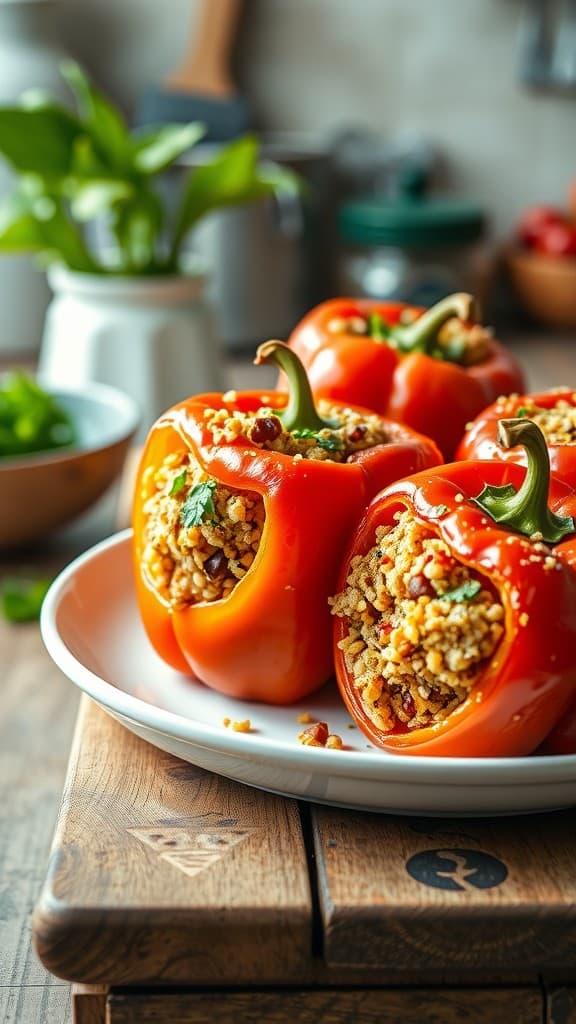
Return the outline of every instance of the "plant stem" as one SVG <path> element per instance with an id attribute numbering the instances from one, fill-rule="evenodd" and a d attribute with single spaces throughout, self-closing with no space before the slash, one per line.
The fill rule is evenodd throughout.
<path id="1" fill-rule="evenodd" d="M 523 483 L 517 491 L 512 484 L 501 487 L 487 485 L 474 501 L 497 522 L 529 537 L 535 536 L 553 544 L 561 540 L 576 529 L 573 517 L 558 516 L 549 508 L 548 499 L 550 480 L 550 460 L 545 438 L 537 424 L 527 418 L 501 419 L 498 424 L 498 442 L 505 448 L 513 448 L 521 445 L 526 449 L 527 469 Z"/>
<path id="2" fill-rule="evenodd" d="M 277 414 L 287 431 L 303 430 L 320 431 L 327 428 L 333 429 L 336 424 L 332 421 L 323 419 L 317 412 L 309 382 L 304 366 L 294 351 L 281 341 L 271 340 L 259 346 L 254 363 L 258 365 L 265 363 L 273 363 L 283 370 L 288 380 L 289 397 L 285 409 Z"/>
<path id="3" fill-rule="evenodd" d="M 456 293 L 445 298 L 429 309 L 409 325 L 394 327 L 391 332 L 389 341 L 397 346 L 399 350 L 405 353 L 418 353 L 429 354 L 437 343 L 438 334 L 443 325 L 450 319 L 456 317 L 465 321 L 476 320 L 478 312 L 474 297 L 467 293 Z"/>

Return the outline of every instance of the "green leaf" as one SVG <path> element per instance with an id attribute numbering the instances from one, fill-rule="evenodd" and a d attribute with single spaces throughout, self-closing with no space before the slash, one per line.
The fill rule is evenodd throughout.
<path id="1" fill-rule="evenodd" d="M 313 439 L 317 446 L 330 451 L 340 451 L 344 449 L 344 443 L 342 439 L 335 435 L 326 436 L 309 428 L 291 430 L 293 437 L 300 439 Z"/>
<path id="2" fill-rule="evenodd" d="M 115 172 L 111 171 L 106 163 L 96 151 L 92 138 L 85 134 L 76 138 L 73 143 L 70 172 L 70 177 L 74 179 L 100 180 L 106 178 L 118 179 Z"/>
<path id="3" fill-rule="evenodd" d="M 168 493 L 170 497 L 176 495 L 186 486 L 187 474 L 186 468 L 184 469 L 174 477 L 172 484 Z"/>
<path id="4" fill-rule="evenodd" d="M 454 602 L 461 603 L 471 601 L 478 595 L 482 588 L 481 583 L 477 580 L 467 580 L 457 588 L 437 596 L 444 599 Z"/>
<path id="5" fill-rule="evenodd" d="M 187 529 L 200 524 L 208 517 L 213 518 L 215 514 L 214 495 L 217 486 L 215 480 L 207 480 L 192 487 L 189 492 L 182 506 L 180 514 L 180 521 L 182 526 Z"/>
<path id="6" fill-rule="evenodd" d="M 17 172 L 23 173 L 34 172 L 46 180 L 58 179 L 66 175 L 70 169 L 72 148 L 74 142 L 82 132 L 81 124 L 65 110 L 56 106 L 30 110 L 11 107 L 0 107 L 0 152 Z"/>
<path id="7" fill-rule="evenodd" d="M 530 411 L 527 407 L 523 406 L 517 409 L 515 415 L 516 417 L 521 418 L 527 417 L 530 415 Z"/>
<path id="8" fill-rule="evenodd" d="M 292 191 L 296 189 L 296 177 L 288 172 L 273 171 L 269 166 L 262 168 L 258 167 L 259 143 L 253 135 L 246 135 L 234 141 L 220 151 L 213 161 L 192 170 L 188 177 L 176 224 L 173 246 L 173 259 L 175 259 L 184 238 L 195 223 L 208 212 L 224 207 L 253 201 L 268 195 L 275 194 L 281 186 Z"/>
<path id="9" fill-rule="evenodd" d="M 14 193 L 0 204 L 0 252 L 39 252 L 45 247 L 45 240 L 39 223 L 31 211 L 31 203 L 18 193 Z"/>
<path id="10" fill-rule="evenodd" d="M 75 433 L 73 423 L 64 408 L 32 379 L 22 372 L 14 371 L 4 375 L 0 380 L 0 457 L 20 455 L 54 449 L 70 445 L 74 440 Z"/>
<path id="11" fill-rule="evenodd" d="M 135 168 L 141 173 L 148 175 L 157 174 L 166 168 L 198 142 L 206 132 L 205 126 L 199 122 L 193 122 L 187 125 L 165 125 L 135 141 L 133 145 L 133 160 Z"/>
<path id="12" fill-rule="evenodd" d="M 19 578 L 7 577 L 0 582 L 0 593 L 2 613 L 5 619 L 14 622 L 26 622 L 38 620 L 43 601 L 52 581 L 45 579 L 30 580 Z"/>
<path id="13" fill-rule="evenodd" d="M 129 182 L 109 180 L 93 180 L 81 183 L 72 182 L 70 186 L 72 192 L 71 199 L 71 210 L 73 217 L 81 222 L 85 222 L 107 214 L 118 201 L 131 199 L 134 195 L 134 186 Z"/>
<path id="14" fill-rule="evenodd" d="M 117 203 L 112 223 L 112 229 L 117 240 L 122 261 L 122 271 L 133 273 L 140 273 L 154 269 L 156 261 L 156 250 L 159 237 L 163 224 L 163 209 L 161 201 L 152 190 L 139 189 L 130 200 Z"/>
<path id="15" fill-rule="evenodd" d="M 130 167 L 131 145 L 130 136 L 124 119 L 117 107 L 95 88 L 79 65 L 72 61 L 66 61 L 61 66 L 61 73 L 75 96 L 80 110 L 83 126 L 91 137 L 97 151 L 110 167 L 124 170 Z"/>

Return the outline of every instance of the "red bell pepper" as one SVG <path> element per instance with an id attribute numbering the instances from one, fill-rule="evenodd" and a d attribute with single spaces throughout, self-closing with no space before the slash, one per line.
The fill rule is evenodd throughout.
<path id="1" fill-rule="evenodd" d="M 208 686 L 235 697 L 287 705 L 313 691 L 332 675 L 331 622 L 327 599 L 334 588 L 342 549 L 355 522 L 371 497 L 385 485 L 403 475 L 442 462 L 435 443 L 396 423 L 383 421 L 360 409 L 361 416 L 377 420 L 385 430 L 388 442 L 353 452 L 345 461 L 317 461 L 272 448 L 282 430 L 291 438 L 319 437 L 318 444 L 331 451 L 338 449 L 337 423 L 321 419 L 314 405 L 304 370 L 294 354 L 283 343 L 269 343 L 259 349 L 257 362 L 274 361 L 289 374 L 291 394 L 263 391 L 198 395 L 170 409 L 153 427 L 143 454 L 136 487 L 133 517 L 136 584 L 141 615 L 150 640 L 161 657 L 173 667 L 201 679 Z M 264 503 L 264 524 L 253 562 L 228 595 L 216 599 L 176 600 L 159 584 L 148 560 L 149 503 L 156 495 L 154 477 L 169 455 L 179 467 L 183 458 L 192 458 L 204 477 L 204 505 L 199 512 L 185 470 L 168 482 L 162 494 L 193 506 L 191 524 L 181 511 L 172 533 L 198 526 L 206 513 L 211 521 L 217 514 L 213 499 L 216 487 L 222 485 L 234 495 L 248 493 Z M 256 416 L 249 437 L 241 432 L 226 440 L 215 437 L 211 410 L 223 411 L 225 424 L 234 425 L 244 413 Z M 332 406 L 330 417 L 344 417 L 343 406 Z M 214 548 L 214 557 L 220 558 L 220 548 Z"/>
<path id="2" fill-rule="evenodd" d="M 509 351 L 472 322 L 475 311 L 472 296 L 465 294 L 456 294 L 445 299 L 426 312 L 404 304 L 364 299 L 337 298 L 318 305 L 296 326 L 289 339 L 289 346 L 302 358 L 315 394 L 333 400 L 356 403 L 407 424 L 436 440 L 446 459 L 451 459 L 467 423 L 498 396 L 524 389 L 523 371 Z M 409 315 L 416 317 L 409 325 L 401 322 Z"/>
<path id="3" fill-rule="evenodd" d="M 427 471 L 387 487 L 369 506 L 348 550 L 338 588 L 344 594 L 357 565 L 361 574 L 370 557 L 380 557 L 383 533 L 375 534 L 379 527 L 394 527 L 396 513 L 406 510 L 430 535 L 445 542 L 448 559 L 466 568 L 470 578 L 458 598 L 471 601 L 478 592 L 496 595 L 503 608 L 503 633 L 490 657 L 478 661 L 478 671 L 463 699 L 444 716 L 436 716 L 422 727 L 412 728 L 398 719 L 384 731 L 377 723 L 373 704 L 363 697 L 366 680 L 359 676 L 344 649 L 359 633 L 354 613 L 342 614 L 339 597 L 335 602 L 335 655 L 338 686 L 353 719 L 375 745 L 396 753 L 441 756 L 509 756 L 531 754 L 561 720 L 576 696 L 576 572 L 559 553 L 563 543 L 576 547 L 575 531 L 576 494 L 561 481 L 550 478 L 545 442 L 537 426 L 526 419 L 501 421 L 502 441 L 508 445 L 523 444 L 527 450 L 528 470 L 508 462 L 459 462 Z M 375 653 L 389 642 L 384 611 L 380 620 L 375 609 L 370 621 Z M 430 589 L 415 587 L 413 596 L 416 604 L 441 596 Z M 377 660 L 379 679 L 386 678 L 386 669 Z M 457 597 L 455 590 L 445 598 L 445 604 Z M 438 643 L 442 641 L 442 625 L 437 625 Z M 367 594 L 372 583 L 367 574 Z M 422 635 L 413 641 L 422 645 Z M 359 651 L 347 646 L 358 657 Z"/>
<path id="4" fill-rule="evenodd" d="M 456 458 L 460 460 L 471 459 L 492 459 L 515 462 L 525 466 L 526 456 L 523 448 L 505 449 L 498 442 L 498 423 L 500 419 L 520 416 L 536 420 L 547 438 L 547 445 L 552 473 L 576 489 L 576 394 L 571 389 L 558 389 L 541 393 L 516 394 L 500 398 L 481 412 L 470 424 L 457 449 Z"/>

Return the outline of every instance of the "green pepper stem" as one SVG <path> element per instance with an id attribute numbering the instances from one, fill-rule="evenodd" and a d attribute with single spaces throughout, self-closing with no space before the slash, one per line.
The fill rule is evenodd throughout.
<path id="1" fill-rule="evenodd" d="M 309 382 L 304 366 L 295 352 L 281 341 L 272 340 L 258 346 L 254 364 L 273 363 L 285 372 L 288 382 L 289 397 L 285 409 L 277 413 L 287 431 L 302 430 L 320 431 L 328 427 L 333 429 L 334 423 L 321 417 L 317 412 Z"/>
<path id="2" fill-rule="evenodd" d="M 511 484 L 496 488 L 487 484 L 475 501 L 497 522 L 529 537 L 535 536 L 549 543 L 556 543 L 576 529 L 573 517 L 561 517 L 552 512 L 548 504 L 548 497 L 550 481 L 550 460 L 545 438 L 537 424 L 527 418 L 501 419 L 498 424 L 498 443 L 505 448 L 513 448 L 521 445 L 525 448 L 527 460 L 527 471 L 521 487 L 517 490 Z"/>
<path id="3" fill-rule="evenodd" d="M 428 354 L 437 344 L 438 334 L 443 325 L 450 319 L 456 317 L 465 321 L 477 321 L 479 317 L 479 312 L 476 301 L 473 296 L 467 293 L 456 293 L 445 298 L 429 309 L 409 325 L 394 327 L 391 332 L 390 339 L 403 353 L 419 353 Z"/>

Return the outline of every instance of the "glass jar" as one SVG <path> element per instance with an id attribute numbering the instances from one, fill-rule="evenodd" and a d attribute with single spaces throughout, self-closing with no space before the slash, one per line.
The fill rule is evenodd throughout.
<path id="1" fill-rule="evenodd" d="M 354 200 L 341 205 L 338 217 L 338 228 L 341 245 L 338 274 L 339 293 L 346 295 L 384 300 L 396 300 L 416 305 L 430 306 L 448 294 L 458 291 L 470 291 L 484 304 L 487 300 L 490 271 L 490 262 L 485 241 L 485 219 L 481 210 L 472 204 L 455 200 L 421 198 L 392 200 Z"/>

